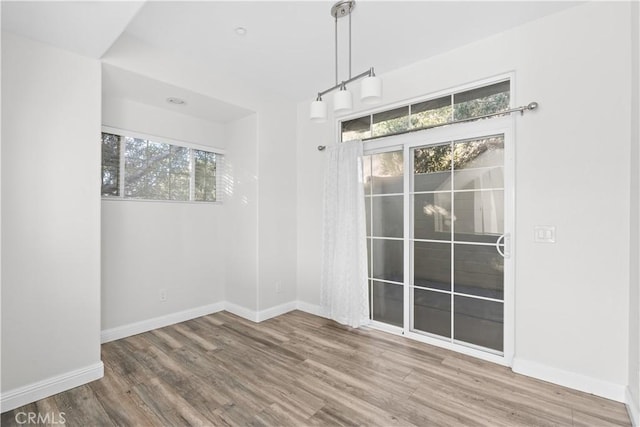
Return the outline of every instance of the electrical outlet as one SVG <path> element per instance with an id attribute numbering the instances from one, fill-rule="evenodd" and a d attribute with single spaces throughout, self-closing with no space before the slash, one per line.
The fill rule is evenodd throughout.
<path id="1" fill-rule="evenodd" d="M 166 302 L 167 300 L 167 293 L 165 289 L 161 289 L 159 293 L 160 301 L 162 302 Z"/>
<path id="2" fill-rule="evenodd" d="M 276 284 L 276 293 L 282 293 L 283 291 L 282 283 L 281 281 L 277 281 Z"/>
<path id="3" fill-rule="evenodd" d="M 556 226 L 534 226 L 534 242 L 539 243 L 556 243 Z"/>

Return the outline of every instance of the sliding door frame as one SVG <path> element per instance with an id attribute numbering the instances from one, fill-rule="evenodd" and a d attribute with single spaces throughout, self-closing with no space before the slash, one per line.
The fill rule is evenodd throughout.
<path id="1" fill-rule="evenodd" d="M 402 328 L 372 320 L 369 325 L 374 328 L 379 329 L 440 347 L 446 348 L 506 366 L 511 366 L 515 348 L 515 219 L 515 167 L 514 116 L 508 116 L 488 119 L 379 138 L 363 142 L 365 155 L 394 151 L 403 150 L 404 184 L 404 231 L 403 235 L 404 247 L 404 316 Z M 413 172 L 413 160 L 410 153 L 413 148 L 460 140 L 479 138 L 493 135 L 504 135 L 504 232 L 505 236 L 504 281 L 504 316 L 503 320 L 504 350 L 501 355 L 479 349 L 473 346 L 455 343 L 452 338 L 438 338 L 411 331 L 411 297 L 413 280 L 411 266 L 411 237 L 412 218 L 410 185 Z"/>

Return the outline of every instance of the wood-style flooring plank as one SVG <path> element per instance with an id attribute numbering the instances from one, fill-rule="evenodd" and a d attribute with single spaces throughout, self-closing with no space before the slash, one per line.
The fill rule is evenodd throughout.
<path id="1" fill-rule="evenodd" d="M 625 405 L 513 373 L 510 369 L 464 355 L 367 328 L 353 329 L 297 310 L 257 324 L 227 312 L 217 313 L 105 344 L 101 347 L 106 376 L 100 380 L 2 414 L 2 426 L 20 426 L 16 415 L 23 413 L 58 414 L 64 411 L 66 426 L 278 426 L 483 426 L 500 427 L 523 426 L 630 426 Z"/>

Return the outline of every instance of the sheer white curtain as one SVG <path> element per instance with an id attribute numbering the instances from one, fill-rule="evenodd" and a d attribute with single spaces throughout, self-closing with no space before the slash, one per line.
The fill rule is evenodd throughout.
<path id="1" fill-rule="evenodd" d="M 323 248 L 321 290 L 321 309 L 323 315 L 342 324 L 357 327 L 368 322 L 369 312 L 367 276 L 366 222 L 365 217 L 364 192 L 362 177 L 362 142 L 352 141 L 326 147 L 326 156 L 323 221 Z"/>

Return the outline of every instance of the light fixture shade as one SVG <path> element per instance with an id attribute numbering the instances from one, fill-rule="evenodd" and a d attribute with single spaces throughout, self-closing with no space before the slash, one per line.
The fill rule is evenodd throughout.
<path id="1" fill-rule="evenodd" d="M 325 101 L 321 100 L 316 100 L 311 103 L 310 110 L 310 121 L 317 123 L 322 123 L 326 121 L 327 117 L 327 105 Z"/>
<path id="2" fill-rule="evenodd" d="M 361 102 L 364 104 L 373 104 L 381 101 L 382 95 L 382 81 L 379 77 L 373 76 L 368 76 L 362 80 L 361 87 Z"/>
<path id="3" fill-rule="evenodd" d="M 346 112 L 351 110 L 353 105 L 351 92 L 346 89 L 342 89 L 335 93 L 334 98 L 334 112 L 339 113 Z"/>

